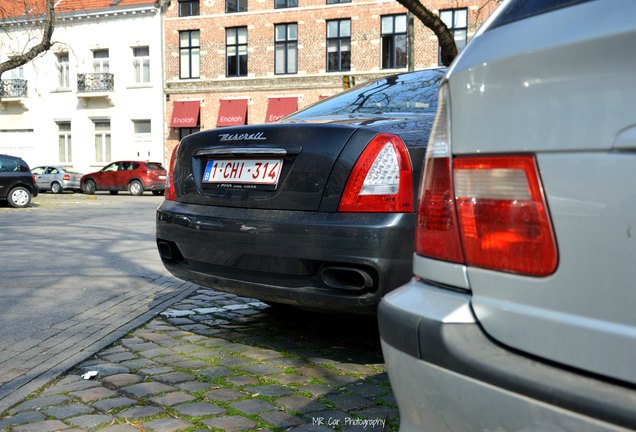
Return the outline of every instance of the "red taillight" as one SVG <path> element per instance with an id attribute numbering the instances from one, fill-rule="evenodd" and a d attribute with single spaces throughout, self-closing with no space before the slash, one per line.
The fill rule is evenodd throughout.
<path id="1" fill-rule="evenodd" d="M 451 169 L 451 160 L 447 157 L 431 158 L 427 157 L 424 173 L 420 187 L 418 200 L 419 204 L 417 219 L 417 224 L 415 245 L 417 253 L 433 258 L 460 263 L 465 261 L 460 238 L 453 193 Z"/>
<path id="2" fill-rule="evenodd" d="M 32 183 L 35 187 L 36 183 L 36 179 L 35 175 L 32 174 Z"/>
<path id="3" fill-rule="evenodd" d="M 534 157 L 530 155 L 511 156 L 459 157 L 454 160 L 453 165 L 457 211 L 467 263 L 475 266 L 535 276 L 544 276 L 553 273 L 557 265 L 557 254 L 556 245 Z"/>
<path id="4" fill-rule="evenodd" d="M 558 260 L 556 244 L 534 157 L 530 155 L 509 156 L 475 156 L 450 158 L 433 158 L 427 161 L 419 206 L 416 245 L 417 253 L 428 257 L 467 264 L 488 269 L 534 276 L 545 276 L 555 272 Z"/>
<path id="5" fill-rule="evenodd" d="M 353 168 L 342 195 L 338 210 L 340 212 L 413 212 L 413 202 L 412 169 L 408 152 L 402 140 L 397 135 L 381 134 L 375 137 L 367 146 L 358 159 Z"/>
<path id="6" fill-rule="evenodd" d="M 63 176 L 63 180 L 65 181 L 69 181 L 71 179 L 70 174 L 66 173 Z"/>
<path id="7" fill-rule="evenodd" d="M 173 149 L 170 161 L 169 169 L 167 173 L 166 182 L 166 187 L 164 195 L 165 200 L 176 201 L 176 193 L 174 185 L 174 168 L 176 163 L 176 159 L 177 151 L 179 147 L 179 144 Z"/>

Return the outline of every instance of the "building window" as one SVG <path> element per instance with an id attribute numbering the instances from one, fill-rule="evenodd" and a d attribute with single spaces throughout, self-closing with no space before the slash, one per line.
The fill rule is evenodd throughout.
<path id="1" fill-rule="evenodd" d="M 70 76 L 69 57 L 69 53 L 61 53 L 56 55 L 57 59 L 58 80 L 58 84 L 60 89 L 70 89 Z"/>
<path id="2" fill-rule="evenodd" d="M 345 3 L 349 3 L 352 1 L 350 0 L 326 0 L 326 4 L 332 4 Z"/>
<path id="3" fill-rule="evenodd" d="M 198 16 L 199 14 L 199 0 L 178 0 L 179 13 L 179 17 Z"/>
<path id="4" fill-rule="evenodd" d="M 297 54 L 298 50 L 297 41 L 297 23 L 293 23 L 289 24 L 279 24 L 275 25 L 275 74 L 292 74 L 297 73 Z"/>
<path id="5" fill-rule="evenodd" d="M 64 163 L 72 163 L 72 150 L 71 127 L 71 122 L 57 122 L 58 129 L 59 157 L 59 162 Z"/>
<path id="6" fill-rule="evenodd" d="M 180 79 L 191 79 L 200 77 L 200 32 L 196 30 L 194 31 L 183 31 L 179 32 L 180 66 Z"/>
<path id="7" fill-rule="evenodd" d="M 225 12 L 228 13 L 244 12 L 247 11 L 247 0 L 225 0 Z"/>
<path id="8" fill-rule="evenodd" d="M 351 49 L 351 19 L 342 19 L 327 21 L 327 72 L 338 71 L 350 71 Z"/>
<path id="9" fill-rule="evenodd" d="M 95 162 L 100 163 L 110 162 L 112 158 L 111 155 L 111 139 L 110 120 L 94 120 L 95 136 Z"/>
<path id="10" fill-rule="evenodd" d="M 11 79 L 24 79 L 25 75 L 24 74 L 24 66 L 19 66 L 19 67 L 12 69 L 9 71 L 9 75 Z"/>
<path id="11" fill-rule="evenodd" d="M 298 7 L 298 0 L 275 0 L 275 7 L 276 9 L 281 8 L 287 8 Z"/>
<path id="12" fill-rule="evenodd" d="M 247 76 L 247 62 L 248 58 L 247 53 L 247 27 L 239 27 L 235 28 L 230 28 L 226 29 L 226 76 L 230 77 Z"/>
<path id="13" fill-rule="evenodd" d="M 449 9 L 449 10 L 440 10 L 440 17 L 453 36 L 458 52 L 464 48 L 467 42 L 467 9 Z M 441 51 L 440 49 L 439 58 L 439 64 L 441 64 Z"/>
<path id="14" fill-rule="evenodd" d="M 150 66 L 149 47 L 133 47 L 133 54 L 134 58 L 133 63 L 135 79 L 136 83 L 150 83 Z"/>
<path id="15" fill-rule="evenodd" d="M 134 133 L 137 134 L 150 134 L 151 132 L 151 120 L 133 120 L 134 128 Z"/>
<path id="16" fill-rule="evenodd" d="M 382 50 L 382 69 L 406 68 L 407 64 L 407 18 L 406 14 L 397 15 L 383 16 L 381 20 Z"/>
<path id="17" fill-rule="evenodd" d="M 180 141 L 185 137 L 189 135 L 200 131 L 200 127 L 196 126 L 198 127 L 189 128 L 187 127 L 183 128 L 179 128 L 179 139 Z"/>
<path id="18" fill-rule="evenodd" d="M 93 51 L 93 62 L 94 72 L 99 73 L 109 73 L 109 49 L 99 49 Z"/>

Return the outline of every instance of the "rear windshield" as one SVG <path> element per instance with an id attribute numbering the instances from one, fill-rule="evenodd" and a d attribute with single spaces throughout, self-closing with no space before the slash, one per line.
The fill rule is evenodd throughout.
<path id="1" fill-rule="evenodd" d="M 439 84 L 446 70 L 440 69 L 435 69 L 392 76 L 357 87 L 311 106 L 288 117 L 290 120 L 327 116 L 354 114 L 411 113 L 435 113 L 437 108 L 437 97 Z"/>
<path id="2" fill-rule="evenodd" d="M 165 169 L 161 164 L 157 163 L 145 163 L 146 167 L 151 170 L 165 170 Z"/>

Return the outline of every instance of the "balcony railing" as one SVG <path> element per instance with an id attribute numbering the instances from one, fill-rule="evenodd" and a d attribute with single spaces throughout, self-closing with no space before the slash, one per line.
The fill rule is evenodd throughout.
<path id="1" fill-rule="evenodd" d="M 27 80 L 21 79 L 2 79 L 0 82 L 0 98 L 21 98 L 27 96 Z"/>
<path id="2" fill-rule="evenodd" d="M 78 93 L 110 92 L 114 91 L 114 75 L 110 73 L 87 73 L 85 74 L 78 74 Z"/>

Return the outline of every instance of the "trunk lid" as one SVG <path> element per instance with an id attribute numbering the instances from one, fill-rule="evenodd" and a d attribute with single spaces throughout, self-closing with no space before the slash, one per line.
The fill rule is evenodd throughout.
<path id="1" fill-rule="evenodd" d="M 335 163 L 357 127 L 334 124 L 270 124 L 218 129 L 193 134 L 183 139 L 178 152 L 174 173 L 177 186 L 177 201 L 187 203 L 230 207 L 281 210 L 316 211 L 320 208 L 321 199 Z"/>

